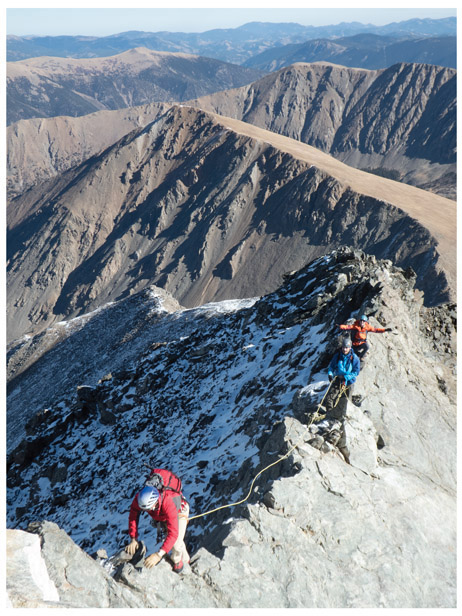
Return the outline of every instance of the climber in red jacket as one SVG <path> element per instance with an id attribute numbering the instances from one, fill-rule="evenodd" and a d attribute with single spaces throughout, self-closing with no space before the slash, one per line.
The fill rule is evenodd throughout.
<path id="1" fill-rule="evenodd" d="M 189 506 L 181 492 L 181 481 L 175 489 L 169 486 L 172 476 L 179 481 L 174 474 L 164 469 L 155 469 L 151 472 L 162 477 L 164 487 L 158 488 L 151 485 L 147 485 L 135 495 L 130 508 L 129 519 L 129 535 L 133 540 L 124 548 L 128 554 L 134 555 L 138 547 L 137 539 L 139 518 L 142 511 L 146 511 L 152 519 L 163 524 L 166 528 L 167 535 L 159 551 L 145 558 L 144 566 L 150 568 L 158 564 L 165 554 L 171 551 L 171 558 L 173 562 L 173 570 L 179 574 L 183 569 L 184 562 L 189 563 L 189 555 L 185 546 L 184 539 L 189 513 Z"/>
<path id="2" fill-rule="evenodd" d="M 393 331 L 391 328 L 374 327 L 370 325 L 368 317 L 365 315 L 361 315 L 360 318 L 350 325 L 339 325 L 340 329 L 345 330 L 352 330 L 352 343 L 354 351 L 362 363 L 370 347 L 369 343 L 367 341 L 367 336 L 368 332 L 380 333 Z"/>

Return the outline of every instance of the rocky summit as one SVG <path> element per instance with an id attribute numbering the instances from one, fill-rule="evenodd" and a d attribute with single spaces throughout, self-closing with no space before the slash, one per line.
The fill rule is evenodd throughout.
<path id="1" fill-rule="evenodd" d="M 283 284 L 274 292 L 258 298 L 215 303 L 184 310 L 154 287 L 18 343 L 10 355 L 10 401 L 8 443 L 7 584 L 9 607 L 308 608 L 456 608 L 456 463 L 455 306 L 425 307 L 413 271 L 344 246 L 285 276 Z M 126 561 L 121 550 L 127 542 L 128 508 L 151 466 L 173 469 L 184 481 L 184 494 L 192 508 L 186 538 L 192 560 L 178 577 L 165 558 L 153 570 Z M 328 387 L 327 366 L 338 343 L 339 325 L 360 313 L 367 313 L 372 324 L 392 330 L 368 335 L 372 348 L 356 382 L 353 400 L 347 404 L 346 435 L 351 454 L 348 465 L 334 445 L 322 437 L 319 411 Z M 141 518 L 141 537 L 151 554 L 157 547 L 156 533 L 145 518 Z M 74 363 L 82 368 L 65 375 Z"/>

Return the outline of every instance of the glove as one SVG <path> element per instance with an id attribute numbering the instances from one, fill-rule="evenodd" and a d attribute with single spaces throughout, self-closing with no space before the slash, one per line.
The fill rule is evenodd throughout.
<path id="1" fill-rule="evenodd" d="M 393 331 L 392 328 L 385 328 L 385 332 L 389 332 Z"/>
<path id="2" fill-rule="evenodd" d="M 138 543 L 136 539 L 134 538 L 132 538 L 131 542 L 125 547 L 125 551 L 131 556 L 133 556 L 135 553 L 138 547 Z"/>
<path id="3" fill-rule="evenodd" d="M 332 382 L 334 378 L 332 374 L 328 374 L 328 378 L 330 382 Z"/>
<path id="4" fill-rule="evenodd" d="M 144 562 L 144 566 L 149 569 L 155 566 L 159 563 L 162 558 L 160 554 L 156 552 L 147 557 Z"/>

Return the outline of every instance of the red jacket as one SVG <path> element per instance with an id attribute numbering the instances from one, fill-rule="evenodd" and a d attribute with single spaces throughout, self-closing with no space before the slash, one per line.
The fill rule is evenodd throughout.
<path id="1" fill-rule="evenodd" d="M 358 346 L 365 343 L 367 339 L 367 332 L 381 333 L 385 332 L 385 328 L 371 326 L 367 321 L 364 327 L 360 326 L 360 321 L 356 320 L 352 325 L 339 325 L 340 329 L 345 330 L 354 330 L 352 341 L 353 346 Z"/>
<path id="2" fill-rule="evenodd" d="M 169 490 L 161 491 L 159 500 L 155 510 L 145 511 L 156 521 L 165 523 L 167 528 L 167 536 L 161 548 L 167 553 L 171 550 L 178 537 L 178 514 L 181 510 L 183 502 L 186 502 L 183 497 L 179 493 Z M 136 539 L 138 538 L 138 525 L 140 514 L 143 510 L 138 506 L 138 492 L 134 498 L 131 504 L 129 516 L 129 536 Z M 160 469 L 155 469 L 157 473 Z M 159 474 L 163 474 L 162 470 Z"/>

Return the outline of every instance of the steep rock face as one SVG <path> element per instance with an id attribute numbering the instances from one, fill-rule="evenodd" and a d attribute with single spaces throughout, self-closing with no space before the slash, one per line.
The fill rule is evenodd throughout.
<path id="1" fill-rule="evenodd" d="M 177 314 L 176 337 L 165 335 L 165 344 L 158 344 L 162 331 L 160 318 L 144 326 L 145 352 L 127 353 L 127 368 L 80 389 L 76 400 L 69 400 L 68 384 L 54 391 L 54 401 L 45 414 L 29 403 L 27 377 L 22 381 L 22 406 L 29 414 L 28 438 L 11 448 L 8 460 L 8 525 L 40 534 L 46 567 L 62 601 L 88 608 L 96 579 L 102 587 L 94 606 L 199 607 L 439 608 L 456 606 L 456 403 L 454 306 L 425 309 L 413 275 L 355 250 L 341 249 L 286 277 L 283 287 L 259 300 L 211 305 Z M 187 537 L 192 559 L 179 580 L 165 560 L 151 572 L 123 566 L 115 578 L 106 558 L 94 564 L 80 549 L 93 553 L 103 547 L 111 557 L 126 543 L 127 509 L 146 472 L 143 461 L 172 468 L 182 476 L 193 516 L 249 497 L 241 504 L 190 521 Z M 393 328 L 393 332 L 370 335 L 372 349 L 355 387 L 364 398 L 360 407 L 348 403 L 346 429 L 352 464 L 347 466 L 333 446 L 321 451 L 310 446 L 314 427 L 313 414 L 327 389 L 326 367 L 338 342 L 336 324 L 356 315 L 366 311 L 373 323 Z M 44 394 L 53 373 L 52 355 L 58 347 L 37 360 L 43 367 L 41 388 Z M 144 519 L 141 536 L 152 552 L 156 544 L 154 532 Z M 81 548 L 77 548 L 53 523 L 27 525 L 43 518 L 58 524 Z M 67 564 L 75 573 L 66 585 L 62 582 Z M 242 586 L 243 573 L 253 584 Z M 196 331 L 190 322 L 200 316 Z"/>
<path id="2" fill-rule="evenodd" d="M 123 138 L 109 150 L 62 175 L 47 186 L 28 191 L 8 208 L 9 237 L 8 336 L 11 341 L 30 331 L 38 331 L 62 318 L 79 315 L 153 284 L 166 289 L 184 306 L 199 305 L 208 301 L 250 296 L 275 289 L 285 272 L 345 242 L 366 248 L 376 254 L 415 268 L 428 303 L 444 300 L 451 293 L 454 228 L 452 203 L 409 188 L 403 194 L 399 184 L 377 178 L 374 185 L 366 175 L 350 169 L 308 147 L 291 140 L 272 146 L 272 133 L 182 106 L 173 108 L 155 122 Z M 375 197 L 364 196 L 363 189 Z"/>
<path id="3" fill-rule="evenodd" d="M 7 95 L 8 101 L 7 120 L 8 124 L 27 118 L 40 117 L 51 117 L 61 115 L 80 116 L 104 109 L 119 109 L 154 102 L 181 101 L 216 91 L 249 83 L 262 75 L 261 71 L 241 67 L 209 58 L 191 55 L 152 51 L 141 47 L 108 58 L 72 59 L 43 57 L 7 64 Z"/>
<path id="4" fill-rule="evenodd" d="M 393 172 L 393 178 L 419 186 L 455 172 L 456 152 L 456 70 L 422 64 L 396 64 L 385 70 L 365 70 L 350 68 L 320 62 L 311 64 L 296 64 L 265 77 L 254 83 L 232 91 L 219 93 L 193 101 L 193 105 L 254 124 L 263 128 L 294 138 L 318 148 L 355 167 Z M 443 194 L 456 198 L 454 178 L 448 176 Z"/>

